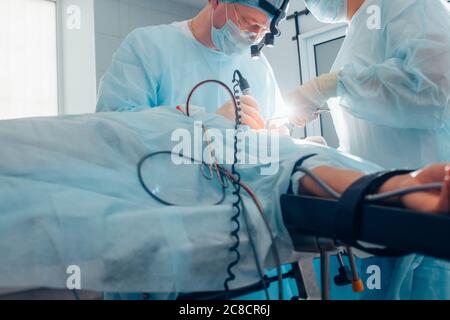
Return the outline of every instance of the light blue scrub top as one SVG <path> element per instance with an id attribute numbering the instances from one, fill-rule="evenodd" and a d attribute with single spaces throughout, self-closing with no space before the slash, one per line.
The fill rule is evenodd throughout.
<path id="1" fill-rule="evenodd" d="M 283 100 L 271 67 L 264 55 L 258 60 L 251 59 L 249 50 L 237 55 L 227 56 L 214 50 L 207 48 L 194 39 L 191 34 L 187 34 L 181 25 L 163 25 L 142 28 L 135 30 L 128 36 L 115 54 L 111 65 L 101 81 L 97 106 L 97 112 L 118 111 L 139 111 L 150 107 L 163 106 L 175 107 L 186 103 L 189 92 L 199 82 L 210 79 L 220 80 L 232 88 L 233 73 L 237 68 L 249 82 L 252 94 L 258 101 L 262 115 L 267 118 L 273 116 L 276 109 L 283 106 Z M 231 99 L 224 89 L 214 84 L 208 84 L 201 88 L 194 94 L 191 103 L 198 106 L 205 107 L 207 112 L 216 112 L 223 104 Z"/>
<path id="2" fill-rule="evenodd" d="M 233 72 L 238 69 L 249 82 L 252 96 L 258 101 L 261 114 L 266 119 L 277 115 L 285 106 L 271 67 L 264 55 L 258 60 L 253 60 L 250 55 L 250 49 L 240 54 L 229 56 L 203 46 L 184 30 L 186 21 L 178 24 L 155 26 L 137 29 L 128 36 L 114 55 L 112 64 L 103 77 L 101 81 L 97 106 L 97 112 L 105 112 L 116 111 L 121 112 L 145 110 L 150 107 L 165 106 L 175 107 L 186 103 L 187 98 L 192 88 L 198 83 L 204 80 L 213 79 L 222 81 L 232 89 Z M 194 94 L 191 101 L 193 105 L 205 107 L 207 111 L 213 113 L 226 102 L 231 99 L 224 89 L 214 84 L 207 84 Z M 142 299 L 147 295 L 137 294 L 105 294 L 106 299 Z M 291 285 L 285 284 L 285 295 L 288 299 L 294 295 Z M 265 295 L 261 292 L 248 297 L 252 299 L 263 299 Z"/>
<path id="3" fill-rule="evenodd" d="M 440 0 L 404 0 L 400 1 L 382 0 L 366 0 L 351 21 L 345 40 L 332 70 L 340 70 L 338 85 L 338 99 L 333 99 L 330 104 L 334 124 L 339 138 L 341 150 L 374 162 L 386 168 L 408 168 L 415 169 L 431 163 L 450 162 L 450 11 Z M 376 25 L 377 12 L 379 12 L 380 24 Z"/>
<path id="4" fill-rule="evenodd" d="M 442 1 L 414 0 L 366 0 L 351 21 L 344 43 L 333 67 L 333 71 L 340 70 L 338 88 L 339 98 L 330 101 L 331 111 L 340 142 L 340 150 L 353 154 L 374 162 L 386 168 L 409 168 L 414 169 L 433 163 L 450 162 L 450 11 Z M 450 299 L 450 263 L 423 256 L 414 255 L 399 259 L 388 259 L 374 258 L 361 264 L 366 265 L 371 263 L 383 266 L 383 281 L 385 290 L 379 292 L 367 290 L 363 297 L 379 299 Z M 367 25 L 374 22 L 374 9 L 380 9 L 380 28 L 369 29 Z"/>

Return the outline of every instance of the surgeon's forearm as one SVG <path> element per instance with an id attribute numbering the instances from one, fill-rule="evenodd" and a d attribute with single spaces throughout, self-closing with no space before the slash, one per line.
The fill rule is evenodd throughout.
<path id="1" fill-rule="evenodd" d="M 356 71 L 349 65 L 344 68 L 339 75 L 338 94 L 341 98 L 340 104 L 345 107 L 346 112 L 359 119 L 365 120 L 371 123 L 396 128 L 402 128 L 435 130 L 443 127 L 448 119 L 446 115 L 448 110 L 447 103 L 440 98 L 450 93 L 450 86 L 444 77 L 438 80 L 432 81 L 428 87 L 419 92 L 402 84 L 408 83 L 411 75 L 402 68 L 394 65 L 390 62 L 385 63 L 377 64 L 361 70 Z M 441 63 L 444 71 L 450 61 L 447 57 L 448 62 Z M 395 100 L 392 96 L 392 91 L 396 93 Z"/>

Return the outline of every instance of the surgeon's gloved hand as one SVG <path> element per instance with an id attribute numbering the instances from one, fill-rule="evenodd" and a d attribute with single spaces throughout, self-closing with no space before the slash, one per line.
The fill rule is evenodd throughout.
<path id="1" fill-rule="evenodd" d="M 253 97 L 248 95 L 240 96 L 241 108 L 241 120 L 242 124 L 250 126 L 253 129 L 262 129 L 265 127 L 265 123 L 262 117 L 259 112 L 259 107 L 257 101 Z M 221 107 L 216 113 L 232 121 L 235 121 L 235 111 L 234 104 L 232 100 L 230 100 Z"/>
<path id="2" fill-rule="evenodd" d="M 337 92 L 338 72 L 332 72 L 334 73 L 325 74 L 313 79 L 289 94 L 286 100 L 287 104 L 292 108 L 292 113 L 290 117 L 290 122 L 296 126 L 303 127 L 307 124 L 318 118 L 320 112 L 327 109 L 326 103 L 329 99 L 337 96 Z"/>

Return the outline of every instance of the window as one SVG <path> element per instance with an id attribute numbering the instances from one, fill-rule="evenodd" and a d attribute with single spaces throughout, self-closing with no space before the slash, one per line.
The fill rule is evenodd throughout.
<path id="1" fill-rule="evenodd" d="M 48 0 L 0 0 L 0 120 L 17 118 L 43 116 L 52 116 L 58 114 L 57 65 L 56 9 L 56 2 Z"/>
<path id="2" fill-rule="evenodd" d="M 346 37 L 342 36 L 343 37 L 334 38 L 330 40 L 326 41 L 322 43 L 318 43 L 314 45 L 315 58 L 316 72 L 316 76 L 319 76 L 323 74 L 329 73 L 333 65 L 339 51 Z M 339 147 L 339 140 L 336 133 L 331 115 L 330 113 L 323 113 L 320 117 L 321 135 L 325 138 L 329 145 L 336 148 Z"/>
<path id="3" fill-rule="evenodd" d="M 317 30 L 304 34 L 300 37 L 301 43 L 301 55 L 302 65 L 305 66 L 302 70 L 302 74 L 304 82 L 322 74 L 330 72 L 332 66 L 345 38 L 347 26 L 346 24 L 339 24 L 337 25 L 327 26 Z M 308 136 L 315 136 L 320 135 L 324 137 L 330 146 L 335 147 L 339 147 L 339 143 L 330 113 L 323 113 L 320 118 L 307 126 L 306 132 Z"/>

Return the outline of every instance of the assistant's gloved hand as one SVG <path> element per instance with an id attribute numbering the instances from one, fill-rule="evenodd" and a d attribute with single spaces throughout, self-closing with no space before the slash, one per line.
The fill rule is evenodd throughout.
<path id="1" fill-rule="evenodd" d="M 317 119 L 321 110 L 327 110 L 326 104 L 329 99 L 337 96 L 337 90 L 338 72 L 332 72 L 334 73 L 325 74 L 313 79 L 289 94 L 286 101 L 289 106 L 293 108 L 290 118 L 291 123 L 297 126 L 302 127 L 314 120 Z"/>
<path id="2" fill-rule="evenodd" d="M 242 124 L 250 126 L 253 129 L 262 129 L 265 127 L 265 123 L 259 112 L 259 107 L 257 101 L 253 97 L 248 95 L 240 96 L 241 108 L 241 120 Z M 221 107 L 216 113 L 232 121 L 235 121 L 235 110 L 234 105 L 232 100 L 230 100 Z"/>

